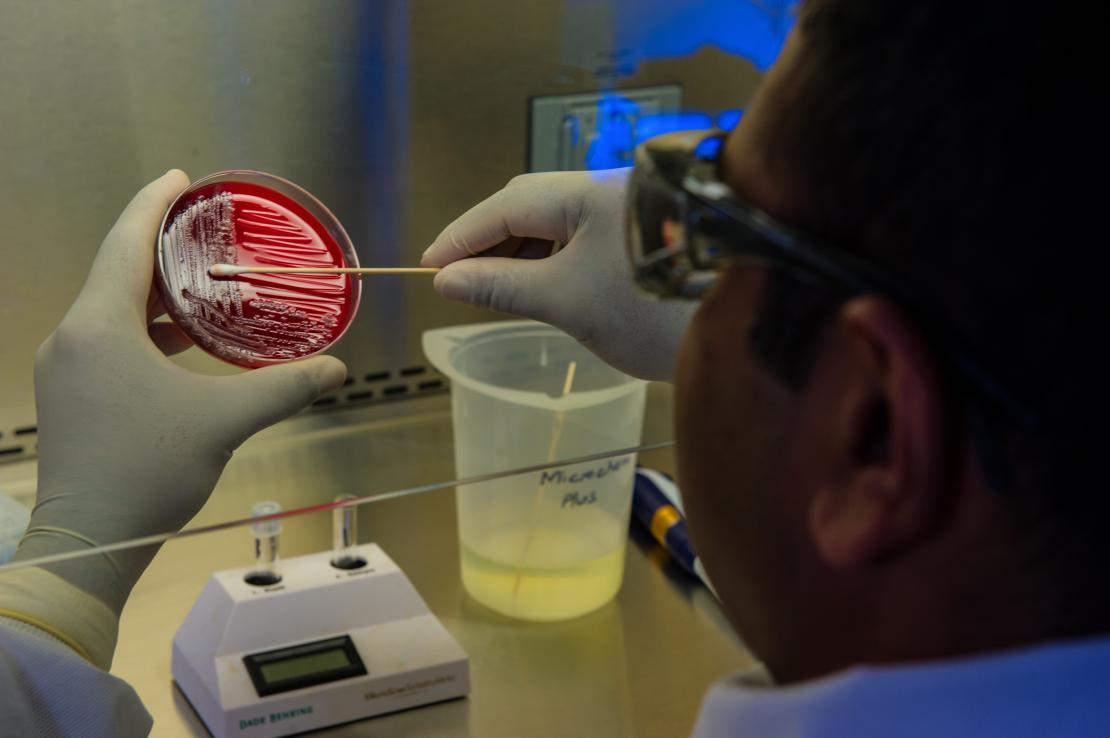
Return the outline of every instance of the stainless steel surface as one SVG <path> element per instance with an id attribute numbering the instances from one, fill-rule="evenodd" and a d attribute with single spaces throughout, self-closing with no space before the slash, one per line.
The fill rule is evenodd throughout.
<path id="1" fill-rule="evenodd" d="M 616 600 L 594 613 L 565 623 L 539 625 L 507 620 L 467 598 L 460 583 L 453 490 L 446 490 L 359 507 L 360 540 L 378 542 L 406 572 L 429 605 L 471 657 L 473 688 L 469 698 L 341 726 L 319 734 L 341 736 L 556 736 L 668 738 L 689 734 L 703 693 L 712 681 L 753 663 L 730 630 L 713 598 L 667 560 L 649 538 L 633 528 L 623 586 Z M 445 397 L 415 401 L 408 412 L 391 414 L 380 409 L 344 415 L 343 422 L 316 429 L 277 430 L 251 442 L 234 460 L 196 524 L 242 516 L 259 499 L 279 499 L 286 508 L 331 500 L 339 489 L 363 493 L 449 479 L 453 476 L 451 422 Z M 155 736 L 204 736 L 206 731 L 170 680 L 170 639 L 212 571 L 251 563 L 252 537 L 247 527 L 171 542 L 164 547 L 138 584 L 124 612 L 113 672 L 133 684 L 155 719 Z M 331 545 L 331 515 L 327 511 L 283 521 L 283 557 L 325 550 Z M 654 386 L 647 435 L 662 425 L 670 396 L 666 387 Z M 641 463 L 671 471 L 670 453 L 656 451 L 641 457 Z"/>
<path id="2" fill-rule="evenodd" d="M 80 287 L 100 241 L 128 199 L 143 183 L 174 166 L 195 176 L 240 166 L 274 172 L 308 188 L 336 213 L 354 239 L 363 264 L 413 265 L 428 242 L 455 216 L 526 168 L 528 100 L 530 96 L 671 83 L 681 83 L 686 107 L 711 111 L 744 103 L 759 76 L 749 62 L 709 47 L 680 58 L 639 61 L 621 45 L 616 19 L 634 17 L 642 27 L 677 11 L 667 2 L 544 0 L 489 0 L 449 3 L 432 0 L 332 0 L 328 2 L 87 0 L 4 1 L 0 8 L 0 222 L 5 223 L 0 248 L 5 267 L 0 273 L 0 448 L 33 448 L 34 433 L 15 436 L 14 430 L 34 426 L 32 367 L 34 351 L 62 316 Z M 358 376 L 423 363 L 418 341 L 425 328 L 484 319 L 490 314 L 438 300 L 425 280 L 378 281 L 364 293 L 360 315 L 335 351 Z M 182 361 L 210 373 L 230 369 L 193 350 Z"/>

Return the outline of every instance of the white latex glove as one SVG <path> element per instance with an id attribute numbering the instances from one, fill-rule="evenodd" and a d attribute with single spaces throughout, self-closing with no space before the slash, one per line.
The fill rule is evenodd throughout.
<path id="1" fill-rule="evenodd" d="M 136 194 L 104 241 L 82 291 L 58 327 L 37 352 L 35 367 L 39 460 L 37 503 L 17 560 L 180 529 L 203 506 L 233 451 L 253 433 L 304 408 L 323 392 L 339 387 L 347 376 L 344 364 L 333 357 L 319 357 L 221 377 L 194 374 L 173 364 L 165 355 L 186 348 L 190 341 L 172 324 L 149 325 L 164 310 L 152 289 L 153 253 L 157 230 L 168 205 L 188 184 L 188 177 L 174 169 Z M 118 614 L 129 592 L 156 550 L 153 546 L 49 566 L 53 572 L 103 601 Z"/>
<path id="2" fill-rule="evenodd" d="M 624 372 L 644 379 L 671 380 L 681 336 L 697 304 L 658 301 L 637 290 L 624 243 L 624 198 L 628 169 L 603 172 L 570 172 L 525 174 L 512 179 L 505 188 L 469 210 L 445 229 L 423 255 L 423 265 L 446 267 L 435 277 L 434 286 L 443 297 L 546 322 L 570 334 L 605 361 Z M 558 253 L 551 255 L 553 243 L 566 244 Z"/>

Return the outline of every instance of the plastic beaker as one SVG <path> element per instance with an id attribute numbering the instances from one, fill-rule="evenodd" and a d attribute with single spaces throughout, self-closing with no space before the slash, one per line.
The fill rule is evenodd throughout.
<path id="1" fill-rule="evenodd" d="M 635 454 L 581 464 L 561 465 L 560 460 L 639 445 L 647 384 L 613 369 L 568 335 L 552 327 L 530 321 L 506 321 L 431 330 L 423 334 L 423 349 L 430 362 L 451 380 L 456 473 L 463 477 L 556 461 L 543 471 L 459 487 L 456 493 L 463 582 L 470 596 L 502 614 L 528 620 L 561 620 L 598 609 L 615 595 L 621 585 L 635 465 Z"/>

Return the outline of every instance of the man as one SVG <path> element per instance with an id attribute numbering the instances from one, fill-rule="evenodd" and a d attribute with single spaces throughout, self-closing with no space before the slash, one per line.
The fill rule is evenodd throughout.
<path id="1" fill-rule="evenodd" d="M 446 266 L 435 281 L 442 295 L 546 320 L 566 329 L 615 365 L 644 377 L 667 378 L 676 370 L 680 475 L 696 545 L 732 621 L 781 686 L 766 690 L 727 682 L 711 691 L 695 729 L 697 736 L 1107 735 L 1110 727 L 1105 695 L 1110 687 L 1110 593 L 1097 579 L 1110 544 L 1101 532 L 1108 501 L 1096 471 L 1103 361 L 1096 347 L 1102 302 L 1098 216 L 1105 186 L 1083 183 L 1076 171 L 1105 163 L 1103 136 L 1082 76 L 1100 47 L 1076 36 L 1090 30 L 1053 6 L 875 0 L 813 0 L 742 122 L 717 152 L 712 137 L 669 140 L 644 148 L 632 177 L 561 174 L 524 176 L 450 225 L 425 254 L 425 263 Z M 633 291 L 621 246 L 625 204 L 637 277 L 656 292 L 691 295 L 717 277 L 689 327 L 690 304 L 649 301 Z M 328 368 L 317 364 L 296 403 L 333 382 Z M 226 428 L 219 448 L 233 447 L 248 427 Z M 34 651 L 8 628 L 5 640 L 17 655 Z M 142 563 L 108 589 L 125 595 Z M 205 477 L 189 485 L 190 505 L 203 500 Z M 554 256 L 537 260 L 503 258 L 549 254 L 551 240 L 565 245 Z M 205 473 L 219 472 L 218 454 L 207 454 Z"/>
<path id="2" fill-rule="evenodd" d="M 1103 341 L 1106 186 L 1082 176 L 1106 163 L 1106 143 L 1086 77 L 1097 47 L 1064 9 L 1029 4 L 810 0 L 790 41 L 739 125 L 715 159 L 718 183 L 661 149 L 638 163 L 629 195 L 629 230 L 641 282 L 662 292 L 693 292 L 705 266 L 726 265 L 683 338 L 676 373 L 679 473 L 695 545 L 735 626 L 784 690 L 763 693 L 725 684 L 710 694 L 697 735 L 1110 735 L 1110 589 L 1097 581 L 1110 557 L 1104 526 L 1110 508 L 1098 462 L 1106 363 Z M 425 255 L 425 264 L 448 267 L 435 280 L 442 295 L 546 319 L 578 336 L 605 358 L 641 376 L 660 376 L 680 315 L 603 287 L 620 270 L 609 260 L 620 187 L 609 177 L 558 174 L 521 177 L 447 228 Z M 528 247 L 533 239 L 566 243 L 562 253 L 537 262 L 462 257 Z"/>

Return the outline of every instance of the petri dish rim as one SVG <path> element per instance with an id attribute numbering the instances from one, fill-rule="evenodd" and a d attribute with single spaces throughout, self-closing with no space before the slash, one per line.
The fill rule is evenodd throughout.
<path id="1" fill-rule="evenodd" d="M 176 303 L 168 297 L 168 279 L 165 271 L 163 237 L 169 222 L 182 200 L 199 190 L 215 184 L 237 182 L 256 185 L 273 190 L 298 204 L 333 238 L 343 255 L 347 266 L 359 268 L 358 254 L 349 236 L 339 220 L 320 200 L 302 187 L 280 176 L 258 170 L 246 169 L 229 169 L 211 173 L 194 181 L 177 195 L 167 208 L 157 231 L 154 245 L 156 286 L 168 314 L 194 341 L 198 348 L 224 362 L 247 368 L 252 368 L 221 356 L 196 338 L 186 327 L 187 323 L 179 313 Z M 349 318 L 332 340 L 317 350 L 292 359 L 277 359 L 257 358 L 255 368 L 308 358 L 325 352 L 343 338 L 356 318 L 361 300 L 361 280 L 356 274 L 351 278 L 353 297 Z"/>

